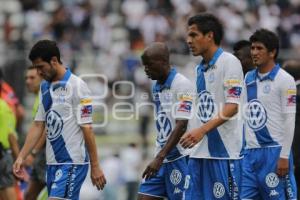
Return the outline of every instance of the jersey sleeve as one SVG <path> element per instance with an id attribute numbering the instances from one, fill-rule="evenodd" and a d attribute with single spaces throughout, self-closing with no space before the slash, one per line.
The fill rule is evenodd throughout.
<path id="1" fill-rule="evenodd" d="M 92 103 L 91 93 L 87 85 L 84 81 L 80 80 L 81 81 L 78 81 L 77 89 L 74 94 L 73 108 L 75 108 L 76 118 L 77 122 L 79 125 L 84 124 L 92 123 L 93 106 Z"/>
<path id="2" fill-rule="evenodd" d="M 44 107 L 42 102 L 42 98 L 43 98 L 41 94 L 41 90 L 40 89 L 39 95 L 40 99 L 39 97 L 39 103 L 38 105 L 36 115 L 35 113 L 34 121 L 45 121 L 45 112 Z"/>
<path id="3" fill-rule="evenodd" d="M 242 68 L 241 64 L 238 59 L 231 59 L 226 65 L 226 69 L 224 69 L 224 80 L 223 84 L 225 101 L 227 103 L 233 103 L 240 104 L 242 99 L 241 96 L 242 96 L 243 84 L 243 75 Z"/>
<path id="4" fill-rule="evenodd" d="M 194 88 L 192 84 L 189 80 L 185 79 L 185 81 L 183 81 L 176 91 L 175 98 L 175 109 L 174 118 L 177 119 L 191 119 L 193 114 L 193 106 L 195 97 L 195 93 Z"/>
<path id="5" fill-rule="evenodd" d="M 280 99 L 281 97 L 281 107 L 282 113 L 295 113 L 296 111 L 296 92 L 297 94 L 296 86 L 295 82 L 292 77 L 290 77 L 284 81 L 282 81 L 281 88 Z"/>

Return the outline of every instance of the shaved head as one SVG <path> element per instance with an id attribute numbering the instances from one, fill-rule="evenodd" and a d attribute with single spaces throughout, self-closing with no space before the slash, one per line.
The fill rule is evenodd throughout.
<path id="1" fill-rule="evenodd" d="M 165 64 L 169 64 L 169 50 L 166 44 L 160 42 L 156 42 L 151 44 L 145 49 L 145 50 L 142 56 L 142 59 L 153 59 L 158 60 L 164 63 Z"/>
<path id="2" fill-rule="evenodd" d="M 169 55 L 169 51 L 167 45 L 163 43 L 159 42 L 154 42 L 147 47 L 141 57 L 143 65 L 145 66 L 145 72 L 150 79 L 154 80 L 158 80 L 158 81 L 163 83 L 166 79 L 170 70 Z"/>

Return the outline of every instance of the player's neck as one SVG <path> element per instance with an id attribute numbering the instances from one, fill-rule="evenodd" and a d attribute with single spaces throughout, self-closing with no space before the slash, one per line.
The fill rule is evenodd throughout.
<path id="1" fill-rule="evenodd" d="M 55 78 L 54 77 L 53 82 L 58 81 L 60 81 L 64 76 L 66 72 L 66 68 L 62 65 L 59 65 L 57 68 L 57 74 Z"/>
<path id="2" fill-rule="evenodd" d="M 162 74 L 163 74 L 161 78 L 162 79 L 157 80 L 160 85 L 163 85 L 166 81 L 170 72 L 170 68 L 165 70 L 164 70 Z"/>
<path id="3" fill-rule="evenodd" d="M 259 66 L 258 67 L 258 72 L 263 74 L 266 73 L 270 72 L 275 66 L 275 62 L 272 60 L 269 61 L 269 62 L 263 65 Z"/>
<path id="4" fill-rule="evenodd" d="M 215 45 L 213 45 L 203 54 L 203 58 L 206 64 L 208 64 L 213 57 L 216 51 L 218 50 L 219 46 Z"/>

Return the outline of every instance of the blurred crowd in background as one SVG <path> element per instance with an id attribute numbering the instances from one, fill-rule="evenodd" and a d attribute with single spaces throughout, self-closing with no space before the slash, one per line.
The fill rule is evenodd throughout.
<path id="1" fill-rule="evenodd" d="M 297 59 L 300 54 L 300 0 L 294 0 L 154 0 L 0 0 L 0 67 L 4 72 L 4 79 L 14 88 L 21 103 L 29 110 L 32 105 L 32 97 L 27 94 L 24 83 L 24 73 L 30 64 L 27 58 L 29 49 L 38 40 L 47 38 L 57 41 L 62 54 L 63 63 L 71 68 L 74 73 L 79 75 L 88 74 L 102 74 L 105 78 L 100 76 L 87 80 L 93 93 L 101 95 L 107 86 L 108 93 L 100 100 L 111 107 L 114 102 L 125 101 L 130 103 L 151 101 L 150 97 L 151 83 L 144 74 L 140 59 L 140 54 L 147 45 L 155 41 L 166 42 L 172 54 L 171 61 L 185 76 L 193 72 L 193 67 L 197 61 L 189 55 L 189 50 L 185 42 L 186 34 L 186 25 L 188 17 L 199 12 L 209 11 L 218 16 L 223 22 L 225 30 L 225 35 L 222 45 L 226 50 L 232 51 L 233 44 L 239 40 L 248 38 L 256 29 L 263 27 L 275 32 L 280 36 L 281 45 L 280 60 Z M 116 143 L 118 151 L 114 149 L 115 145 L 100 147 L 100 155 L 104 154 L 103 167 L 108 173 L 107 177 L 109 182 L 116 185 L 106 187 L 105 191 L 109 197 L 103 199 L 120 199 L 116 195 L 115 188 L 127 184 L 128 190 L 134 190 L 140 178 L 143 161 L 149 154 L 149 132 L 155 134 L 150 107 L 139 110 L 138 119 L 128 123 L 119 122 L 111 116 L 108 117 L 108 125 L 96 130 L 96 134 L 117 135 L 112 143 Z M 125 95 L 130 94 L 132 89 L 123 84 L 115 85 L 114 83 L 124 80 L 134 82 L 134 95 L 129 98 L 118 100 L 114 92 Z M 127 162 L 122 166 L 132 168 L 126 170 L 129 174 L 122 176 L 117 175 L 125 170 L 117 169 L 117 163 L 123 161 Z M 31 119 L 30 115 L 19 129 L 20 134 L 25 134 L 27 126 Z M 121 140 L 128 142 L 122 148 L 118 145 Z M 123 140 L 121 134 L 128 135 L 132 139 Z M 144 151 L 136 150 L 142 146 Z M 83 191 L 88 186 L 84 185 Z M 134 199 L 130 195 L 129 199 Z"/>

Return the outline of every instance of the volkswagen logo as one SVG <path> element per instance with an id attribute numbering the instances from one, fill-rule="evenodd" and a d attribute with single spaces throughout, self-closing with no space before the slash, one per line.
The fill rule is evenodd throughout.
<path id="1" fill-rule="evenodd" d="M 197 114 L 201 121 L 201 122 L 205 123 L 209 121 L 213 116 L 215 110 L 214 101 L 212 96 L 209 92 L 205 90 L 206 91 L 202 91 L 198 96 L 198 110 Z"/>
<path id="2" fill-rule="evenodd" d="M 51 141 L 53 141 L 57 139 L 61 134 L 63 127 L 63 121 L 61 117 L 56 111 L 52 110 L 51 110 L 47 113 L 46 118 L 46 126 L 47 138 Z"/>
<path id="3" fill-rule="evenodd" d="M 165 112 L 159 112 L 157 115 L 156 125 L 158 132 L 159 133 L 157 137 L 157 141 L 160 143 L 165 143 L 168 137 L 171 132 L 172 128 L 171 122 Z"/>
<path id="4" fill-rule="evenodd" d="M 214 185 L 213 189 L 213 193 L 215 197 L 216 198 L 218 199 L 223 197 L 225 193 L 225 189 L 222 183 L 218 182 L 215 182 Z"/>
<path id="5" fill-rule="evenodd" d="M 261 129 L 265 126 L 267 119 L 267 113 L 263 105 L 258 100 L 254 99 L 249 102 L 247 110 L 247 122 L 250 128 L 256 131 Z"/>

